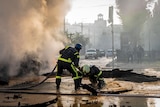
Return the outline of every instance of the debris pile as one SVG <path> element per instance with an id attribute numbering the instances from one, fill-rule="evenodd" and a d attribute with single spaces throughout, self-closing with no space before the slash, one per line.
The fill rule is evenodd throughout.
<path id="1" fill-rule="evenodd" d="M 139 74 L 131 71 L 134 71 L 131 69 L 127 70 L 113 69 L 114 70 L 107 71 L 103 71 L 103 77 L 106 78 L 116 78 L 117 80 L 128 81 L 141 83 L 142 82 L 152 82 L 160 80 L 160 78 L 158 78 L 155 76 L 150 76 L 142 74 Z"/>

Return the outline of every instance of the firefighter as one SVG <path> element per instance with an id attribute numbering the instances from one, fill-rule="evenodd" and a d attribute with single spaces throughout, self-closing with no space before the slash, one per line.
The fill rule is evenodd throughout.
<path id="1" fill-rule="evenodd" d="M 93 87 L 97 87 L 98 89 L 102 89 L 105 85 L 106 84 L 104 80 L 102 75 L 102 71 L 97 67 L 94 65 L 91 66 L 87 65 L 83 65 L 81 69 L 83 71 L 83 75 L 89 77 L 89 79 L 91 83 L 91 84 Z"/>
<path id="2" fill-rule="evenodd" d="M 57 90 L 59 90 L 61 81 L 61 76 L 64 69 L 67 69 L 72 75 L 73 81 L 74 79 L 75 90 L 79 89 L 80 85 L 80 76 L 79 76 L 77 68 L 81 68 L 79 66 L 79 60 L 80 56 L 79 53 L 82 48 L 82 45 L 78 43 L 78 44 L 75 45 L 75 47 L 66 46 L 64 49 L 60 50 L 60 55 L 58 59 L 57 66 L 56 82 L 56 86 Z"/>

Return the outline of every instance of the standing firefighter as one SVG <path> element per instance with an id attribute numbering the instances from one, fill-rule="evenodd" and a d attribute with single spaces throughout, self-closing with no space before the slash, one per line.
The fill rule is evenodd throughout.
<path id="1" fill-rule="evenodd" d="M 93 66 L 85 65 L 83 66 L 81 67 L 83 68 L 81 68 L 83 72 L 84 76 L 88 76 L 90 81 L 91 81 L 91 85 L 94 87 L 98 87 L 98 89 L 100 89 L 104 87 L 105 85 L 105 83 L 103 79 L 102 72 L 103 71 L 99 70 L 99 68 L 94 65 Z"/>
<path id="2" fill-rule="evenodd" d="M 76 44 L 74 48 L 72 47 L 70 47 L 68 46 L 61 50 L 60 51 L 60 57 L 58 59 L 57 68 L 56 83 L 56 88 L 59 89 L 60 87 L 61 79 L 61 75 L 63 71 L 63 69 L 67 69 L 71 74 L 72 72 L 73 81 L 74 79 L 75 90 L 77 90 L 79 88 L 80 84 L 80 79 L 79 81 L 80 75 L 79 77 L 78 72 L 76 68 L 79 68 L 79 57 L 80 59 L 79 51 L 81 50 L 82 46 L 81 44 Z"/>

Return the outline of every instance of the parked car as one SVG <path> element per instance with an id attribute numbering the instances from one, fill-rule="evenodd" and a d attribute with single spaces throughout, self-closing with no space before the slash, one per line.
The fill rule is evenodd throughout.
<path id="1" fill-rule="evenodd" d="M 97 56 L 101 57 L 105 57 L 106 53 L 105 50 L 99 50 L 99 55 Z"/>
<path id="2" fill-rule="evenodd" d="M 108 57 L 112 57 L 113 55 L 111 54 L 114 54 L 114 57 L 116 55 L 116 51 L 113 51 L 112 53 L 112 49 L 108 49 L 106 53 L 107 58 Z"/>
<path id="3" fill-rule="evenodd" d="M 96 49 L 92 48 L 88 49 L 87 49 L 85 53 L 85 59 L 93 58 L 96 59 L 98 58 L 98 54 Z"/>

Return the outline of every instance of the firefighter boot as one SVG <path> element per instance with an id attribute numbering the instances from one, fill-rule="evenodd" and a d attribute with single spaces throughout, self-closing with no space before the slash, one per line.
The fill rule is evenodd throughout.
<path id="1" fill-rule="evenodd" d="M 82 82 L 82 78 L 79 78 L 79 88 L 81 86 Z"/>
<path id="2" fill-rule="evenodd" d="M 56 79 L 56 89 L 59 90 L 61 81 L 61 79 Z"/>
<path id="3" fill-rule="evenodd" d="M 75 90 L 78 90 L 80 88 L 80 84 L 79 79 L 76 79 L 74 80 Z"/>

